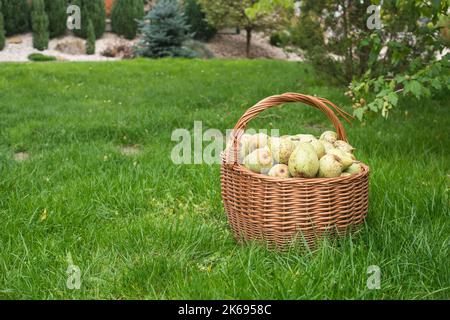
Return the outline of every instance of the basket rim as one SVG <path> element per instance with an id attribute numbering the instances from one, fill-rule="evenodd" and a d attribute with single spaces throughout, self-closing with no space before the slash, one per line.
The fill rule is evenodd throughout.
<path id="1" fill-rule="evenodd" d="M 362 162 L 359 162 L 364 170 L 360 173 L 348 176 L 332 178 L 289 178 L 285 179 L 283 178 L 273 177 L 263 174 L 254 172 L 250 170 L 244 166 L 238 163 L 226 164 L 226 153 L 222 152 L 221 156 L 222 160 L 222 166 L 228 166 L 230 170 L 237 171 L 244 175 L 248 176 L 255 179 L 265 180 L 268 182 L 274 182 L 283 184 L 287 185 L 310 184 L 326 184 L 335 183 L 352 182 L 364 176 L 368 176 L 370 173 L 370 167 L 366 164 Z"/>

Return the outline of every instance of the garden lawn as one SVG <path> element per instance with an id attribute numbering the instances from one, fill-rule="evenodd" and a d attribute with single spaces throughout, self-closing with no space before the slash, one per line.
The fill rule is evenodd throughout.
<path id="1" fill-rule="evenodd" d="M 242 246 L 236 244 L 229 229 L 221 200 L 219 165 L 173 165 L 169 155 L 176 142 L 171 142 L 171 132 L 177 128 L 192 129 L 196 120 L 203 122 L 203 128 L 231 129 L 244 111 L 265 96 L 291 91 L 322 96 L 344 106 L 351 104 L 344 95 L 345 88 L 331 85 L 327 79 L 317 76 L 306 64 L 276 61 L 135 60 L 109 63 L 44 63 L 0 64 L 0 299 L 49 299 L 95 298 L 118 299 L 316 299 L 320 298 L 335 299 L 446 299 L 450 298 L 449 238 L 450 110 L 446 96 L 437 101 L 411 102 L 391 114 L 388 120 L 372 118 L 346 126 L 351 143 L 357 147 L 356 156 L 371 166 L 369 213 L 366 226 L 358 236 L 324 244 L 315 252 L 301 254 L 296 248 L 283 255 L 254 245 Z M 258 120 L 251 123 L 254 128 L 281 128 L 281 134 L 306 132 L 317 134 L 331 126 L 319 112 L 303 105 L 288 105 L 264 112 Z M 381 290 L 369 290 L 366 285 L 368 268 L 372 264 L 381 268 Z M 67 288 L 70 261 L 81 269 L 81 286 L 78 291 Z"/>

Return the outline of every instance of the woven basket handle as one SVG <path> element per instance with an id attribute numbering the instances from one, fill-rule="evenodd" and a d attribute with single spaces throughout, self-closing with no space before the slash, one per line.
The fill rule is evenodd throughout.
<path id="1" fill-rule="evenodd" d="M 248 123 L 266 109 L 286 103 L 293 102 L 301 102 L 321 110 L 329 119 L 333 124 L 340 140 L 347 141 L 347 137 L 343 126 L 333 110 L 333 109 L 343 118 L 350 123 L 349 118 L 353 118 L 351 115 L 341 109 L 331 102 L 325 99 L 317 97 L 295 93 L 284 93 L 286 94 L 277 95 L 266 98 L 247 110 L 234 127 L 232 135 L 233 142 L 234 160 L 231 162 L 237 163 L 238 156 L 237 143 L 244 132 Z"/>

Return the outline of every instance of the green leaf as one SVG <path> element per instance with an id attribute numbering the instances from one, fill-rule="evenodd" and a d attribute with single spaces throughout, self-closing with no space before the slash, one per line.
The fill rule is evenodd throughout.
<path id="1" fill-rule="evenodd" d="M 357 116 L 357 119 L 361 121 L 363 118 L 364 114 L 366 110 L 365 108 L 357 108 L 359 109 L 355 109 L 353 113 L 356 118 Z"/>
<path id="2" fill-rule="evenodd" d="M 420 82 L 416 80 L 413 80 L 405 84 L 404 92 L 404 96 L 405 95 L 409 93 L 413 94 L 416 98 L 420 98 L 422 95 L 423 88 Z"/>
<path id="3" fill-rule="evenodd" d="M 441 90 L 442 86 L 441 82 L 439 81 L 441 80 L 434 78 L 436 79 L 431 80 L 431 86 L 437 90 Z"/>
<path id="4" fill-rule="evenodd" d="M 396 93 L 394 92 L 392 92 L 388 94 L 387 97 L 388 102 L 393 106 L 396 106 L 398 102 L 398 97 Z"/>

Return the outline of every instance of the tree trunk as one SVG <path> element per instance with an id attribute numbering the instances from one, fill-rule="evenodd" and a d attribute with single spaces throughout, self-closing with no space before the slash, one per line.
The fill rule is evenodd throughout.
<path id="1" fill-rule="evenodd" d="M 251 40 L 252 38 L 252 28 L 246 28 L 246 54 L 247 58 L 250 58 Z"/>
<path id="2" fill-rule="evenodd" d="M 348 2 L 344 0 L 342 3 L 343 12 L 344 32 L 345 44 L 348 46 L 347 51 L 347 56 L 345 60 L 346 70 L 346 77 L 349 82 L 353 79 L 353 50 L 351 41 L 349 38 L 349 31 L 348 14 L 348 10 L 350 10 L 351 2 L 351 1 Z"/>

